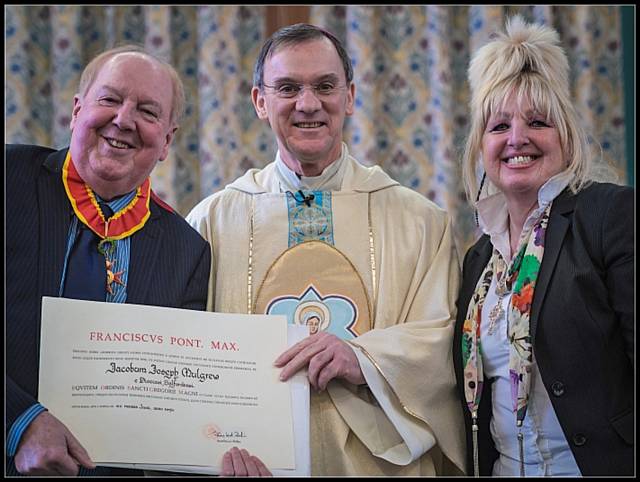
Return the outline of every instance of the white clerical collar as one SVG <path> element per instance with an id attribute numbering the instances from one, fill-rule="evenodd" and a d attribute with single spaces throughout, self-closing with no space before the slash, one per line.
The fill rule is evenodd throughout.
<path id="1" fill-rule="evenodd" d="M 278 151 L 275 162 L 280 186 L 282 192 L 289 191 L 305 190 L 322 191 L 340 191 L 344 176 L 346 163 L 345 160 L 348 156 L 348 151 L 345 144 L 343 143 L 340 157 L 326 167 L 322 173 L 318 176 L 309 177 L 305 176 L 300 177 L 286 165 L 280 156 L 280 152 Z"/>

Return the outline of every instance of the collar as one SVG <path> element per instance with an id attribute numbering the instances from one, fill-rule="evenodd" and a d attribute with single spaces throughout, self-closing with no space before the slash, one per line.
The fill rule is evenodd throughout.
<path id="1" fill-rule="evenodd" d="M 347 146 L 343 143 L 341 160 L 341 164 L 336 166 L 337 171 L 331 183 L 341 177 L 341 183 L 335 191 L 348 192 L 357 192 L 366 193 L 378 191 L 386 188 L 399 185 L 399 183 L 391 178 L 378 166 L 367 167 L 359 163 L 354 157 L 350 155 Z M 250 169 L 242 176 L 226 187 L 249 194 L 276 193 L 281 193 L 281 181 L 276 160 L 262 169 Z"/>
<path id="2" fill-rule="evenodd" d="M 508 213 L 505 195 L 500 191 L 480 200 L 475 204 L 478 214 L 478 219 L 481 230 L 490 237 L 492 245 L 500 251 L 505 260 L 509 260 L 512 256 L 507 256 L 510 252 L 508 217 Z M 523 236 L 535 222 L 546 208 L 569 184 L 569 178 L 564 171 L 548 179 L 538 191 L 538 206 L 530 213 L 525 222 L 522 232 Z"/>
<path id="3" fill-rule="evenodd" d="M 126 194 L 115 198 L 109 201 L 106 201 L 103 199 L 96 193 L 92 191 L 95 197 L 99 204 L 103 203 L 109 206 L 115 215 L 122 210 L 133 200 L 137 193 L 137 190 L 134 190 Z"/>
<path id="4" fill-rule="evenodd" d="M 325 168 L 323 172 L 318 176 L 309 177 L 305 176 L 299 176 L 285 164 L 280 155 L 280 151 L 277 152 L 275 163 L 276 167 L 276 172 L 279 178 L 281 192 L 302 190 L 324 191 L 339 191 L 342 185 L 344 174 L 345 161 L 348 155 L 348 150 L 343 142 L 340 156 Z"/>
<path id="5" fill-rule="evenodd" d="M 113 240 L 122 239 L 131 235 L 143 227 L 150 216 L 150 179 L 148 178 L 133 193 L 113 201 L 113 206 L 120 207 L 112 216 L 106 219 L 99 206 L 98 199 L 93 191 L 80 176 L 76 169 L 69 150 L 66 156 L 62 169 L 62 179 L 65 191 L 75 214 L 81 222 L 87 226 L 101 238 Z"/>

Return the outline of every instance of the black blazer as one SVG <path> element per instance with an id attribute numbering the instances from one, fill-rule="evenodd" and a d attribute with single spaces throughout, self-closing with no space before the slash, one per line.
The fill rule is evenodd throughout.
<path id="1" fill-rule="evenodd" d="M 60 172 L 68 149 L 57 151 L 37 146 L 19 145 L 5 145 L 6 187 L 6 332 L 6 434 L 16 418 L 37 401 L 41 302 L 43 296 L 58 296 L 70 223 L 73 212 L 62 182 Z M 152 199 L 150 203 L 151 215 L 144 228 L 132 235 L 127 293 L 127 303 L 205 310 L 206 304 L 211 255 L 209 244 L 178 215 Z"/>
<path id="2" fill-rule="evenodd" d="M 531 313 L 531 332 L 535 360 L 559 421 L 582 475 L 632 475 L 634 471 L 634 329 L 634 189 L 627 187 L 595 183 L 573 196 L 567 189 L 553 203 L 546 235 L 544 254 L 534 295 Z M 473 473 L 471 434 L 471 418 L 464 399 L 461 347 L 462 327 L 469 303 L 479 278 L 490 258 L 493 248 L 488 237 L 484 235 L 466 254 L 463 266 L 463 280 L 457 304 L 457 315 L 453 353 L 459 394 L 465 418 L 468 451 L 467 468 L 469 474 Z M 490 475 L 497 456 L 489 430 L 491 411 L 491 380 L 484 387 L 479 410 L 479 459 L 481 475 Z"/>

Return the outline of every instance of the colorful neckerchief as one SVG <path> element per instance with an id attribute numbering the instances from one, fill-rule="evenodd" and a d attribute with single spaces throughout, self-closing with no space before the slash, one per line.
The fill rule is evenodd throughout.
<path id="1" fill-rule="evenodd" d="M 112 257 L 116 241 L 128 237 L 143 227 L 150 216 L 150 210 L 149 206 L 151 190 L 149 177 L 138 188 L 134 197 L 125 207 L 106 219 L 91 188 L 81 178 L 68 151 L 62 170 L 62 180 L 69 200 L 78 219 L 95 233 L 101 240 L 96 248 L 105 258 L 106 280 L 106 290 L 113 295 L 112 283 L 116 283 L 124 286 L 121 276 L 125 270 L 115 272 L 114 267 L 115 261 Z"/>
<path id="2" fill-rule="evenodd" d="M 510 346 L 509 367 L 513 410 L 516 415 L 516 426 L 521 427 L 526 414 L 529 396 L 532 359 L 532 347 L 530 329 L 530 314 L 535 286 L 544 251 L 544 241 L 551 203 L 544 211 L 527 236 L 520 239 L 520 247 L 507 272 L 505 261 L 494 247 L 492 257 L 480 278 L 470 302 L 463 327 L 462 338 L 462 357 L 465 398 L 473 419 L 474 441 L 474 457 L 475 469 L 477 474 L 477 415 L 483 384 L 482 354 L 480 336 L 482 308 L 495 271 L 507 277 L 506 281 L 508 290 L 513 291 L 508 310 L 508 338 Z"/>
<path id="3" fill-rule="evenodd" d="M 92 190 L 82 179 L 76 169 L 69 151 L 65 160 L 62 171 L 62 178 L 66 192 L 75 213 L 79 220 L 88 227 L 103 240 L 113 241 L 128 237 L 143 227 L 150 215 L 149 207 L 151 186 L 149 177 L 138 188 L 135 196 L 128 205 L 108 219 L 105 219 Z"/>

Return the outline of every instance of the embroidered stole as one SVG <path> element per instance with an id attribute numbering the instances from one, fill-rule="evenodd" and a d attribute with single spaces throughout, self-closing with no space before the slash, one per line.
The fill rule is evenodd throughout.
<path id="1" fill-rule="evenodd" d="M 345 340 L 353 339 L 372 328 L 372 304 L 360 274 L 350 259 L 335 246 L 334 233 L 332 191 L 307 191 L 303 194 L 283 193 L 283 200 L 286 204 L 288 229 L 282 233 L 279 229 L 270 231 L 275 236 L 286 236 L 288 248 L 281 252 L 271 264 L 261 282 L 256 294 L 255 302 L 250 312 L 286 315 L 290 324 L 309 326 L 310 335 L 323 330 Z M 261 251 L 254 249 L 254 217 L 252 213 L 250 241 L 249 292 L 253 281 L 253 264 Z M 354 194 L 360 197 L 368 194 Z M 269 231 L 263 231 L 263 238 Z"/>

